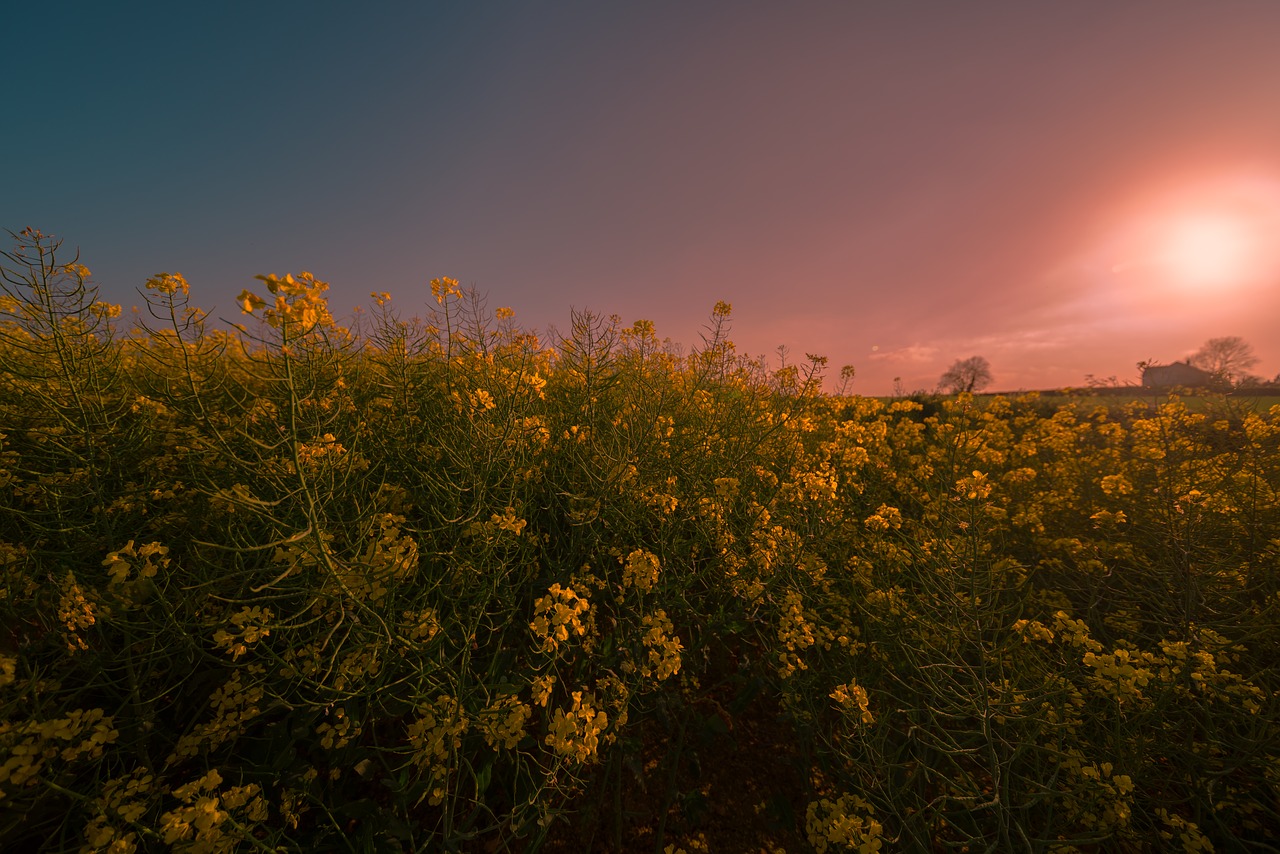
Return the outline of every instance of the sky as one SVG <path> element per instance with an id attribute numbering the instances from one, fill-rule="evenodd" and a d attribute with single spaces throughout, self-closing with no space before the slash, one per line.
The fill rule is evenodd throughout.
<path id="1" fill-rule="evenodd" d="M 1057 389 L 1095 377 L 1138 382 L 1137 362 L 1181 360 L 1210 338 L 1237 334 L 1252 344 L 1265 378 L 1280 370 L 1280 4 L 1271 0 L 1063 0 L 1053 2 L 909 0 L 478 2 L 29 3 L 7 10 L 0 65 L 8 101 L 0 119 L 0 229 L 39 228 L 78 248 L 104 298 L 131 306 L 149 275 L 179 271 L 191 282 L 193 302 L 232 322 L 241 318 L 234 297 L 260 273 L 310 272 L 330 283 L 330 307 L 339 317 L 384 290 L 407 315 L 427 310 L 430 278 L 449 275 L 511 309 L 527 329 L 567 328 L 572 309 L 653 321 L 660 336 L 695 346 L 717 300 L 733 304 L 731 337 L 744 355 L 817 354 L 857 370 L 852 391 L 874 395 L 933 388 L 952 361 L 980 354 L 990 362 L 995 390 Z"/>

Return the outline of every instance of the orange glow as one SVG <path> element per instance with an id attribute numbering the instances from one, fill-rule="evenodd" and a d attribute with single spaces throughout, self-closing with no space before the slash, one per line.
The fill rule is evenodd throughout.
<path id="1" fill-rule="evenodd" d="M 1165 238 L 1167 246 L 1162 260 L 1169 273 L 1177 279 L 1189 285 L 1214 287 L 1233 284 L 1252 274 L 1256 265 L 1254 238 L 1250 224 L 1224 214 L 1198 214 L 1177 220 L 1172 223 Z"/>
<path id="2" fill-rule="evenodd" d="M 1207 294 L 1236 289 L 1251 290 L 1280 273 L 1280 257 L 1277 253 L 1275 236 L 1280 228 L 1280 183 L 1259 176 L 1235 177 L 1206 182 L 1148 198 L 1122 217 L 1112 248 L 1122 262 L 1112 265 L 1112 273 L 1135 273 L 1131 288 L 1143 281 L 1152 293 L 1176 289 Z"/>

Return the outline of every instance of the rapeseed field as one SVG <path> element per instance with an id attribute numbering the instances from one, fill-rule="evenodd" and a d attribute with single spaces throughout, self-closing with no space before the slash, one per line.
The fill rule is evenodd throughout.
<path id="1" fill-rule="evenodd" d="M 433 280 L 425 309 L 402 309 L 382 292 L 346 327 L 330 315 L 324 282 L 308 273 L 265 277 L 239 295 L 239 329 L 213 330 L 178 273 L 151 278 L 136 318 L 98 300 L 85 266 L 60 261 L 56 241 L 29 230 L 5 258 L 0 313 L 0 844 L 9 851 L 782 851 L 1216 851 L 1280 834 L 1280 406 L 1261 413 L 1230 401 L 1096 404 L 961 395 L 933 404 L 823 394 L 821 358 L 775 371 L 738 353 L 729 338 L 730 306 L 715 305 L 701 346 L 684 352 L 660 340 L 652 324 L 575 312 L 567 334 L 544 341 L 448 278 Z"/>

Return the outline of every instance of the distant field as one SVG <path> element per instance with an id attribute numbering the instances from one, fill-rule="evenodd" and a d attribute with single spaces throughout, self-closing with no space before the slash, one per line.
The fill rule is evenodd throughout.
<path id="1" fill-rule="evenodd" d="M 1260 394 L 1192 392 L 1180 394 L 1136 388 L 1129 389 L 1082 390 L 1069 392 L 1057 391 L 1040 393 L 1041 400 L 1052 405 L 1070 404 L 1113 407 L 1135 402 L 1156 406 L 1180 399 L 1192 412 L 1217 411 L 1221 410 L 1267 412 L 1273 406 L 1280 405 L 1280 391 L 1269 391 Z"/>
<path id="2" fill-rule="evenodd" d="M 981 400 L 998 397 L 1017 398 L 1034 393 L 1046 408 L 1055 408 L 1063 405 L 1120 407 L 1135 402 L 1154 407 L 1176 400 L 1181 401 L 1192 412 L 1220 411 L 1250 411 L 1266 413 L 1274 406 L 1280 405 L 1280 390 L 1267 389 L 1259 393 L 1234 392 L 1224 393 L 1190 390 L 1179 393 L 1135 387 L 1122 388 L 1078 389 L 1061 389 L 1033 392 L 1018 391 L 992 393 L 977 395 Z"/>

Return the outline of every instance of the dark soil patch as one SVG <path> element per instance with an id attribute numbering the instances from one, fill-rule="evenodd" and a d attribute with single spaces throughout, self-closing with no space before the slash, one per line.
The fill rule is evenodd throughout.
<path id="1" fill-rule="evenodd" d="M 808 850 L 802 828 L 810 786 L 808 762 L 797 753 L 795 732 L 782 718 L 775 701 L 758 697 L 734 716 L 713 700 L 704 700 L 663 725 L 656 720 L 641 729 L 636 759 L 602 765 L 578 804 L 570 822 L 557 825 L 541 850 L 553 854 L 623 854 L 683 849 L 689 852 L 792 852 Z"/>

